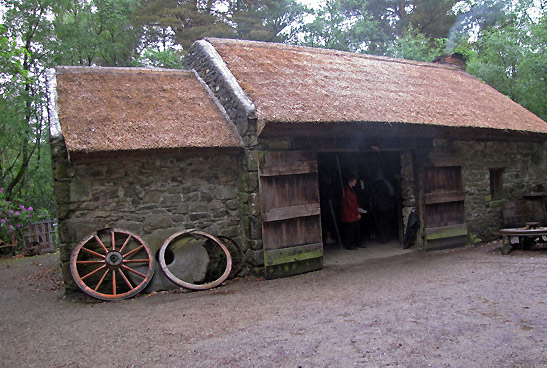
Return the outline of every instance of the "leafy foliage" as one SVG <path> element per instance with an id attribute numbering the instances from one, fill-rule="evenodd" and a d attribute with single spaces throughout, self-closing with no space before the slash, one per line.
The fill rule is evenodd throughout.
<path id="1" fill-rule="evenodd" d="M 366 52 L 372 49 L 376 49 L 378 45 L 385 41 L 385 35 L 378 33 L 379 23 L 374 20 L 367 8 L 367 4 L 362 2 L 352 1 L 327 0 L 326 4 L 317 12 L 314 21 L 303 26 L 301 30 L 303 35 L 303 45 L 357 52 Z"/>
<path id="2" fill-rule="evenodd" d="M 4 192 L 4 188 L 0 188 L 0 241 L 9 244 L 20 243 L 22 240 L 22 233 L 27 226 L 33 222 L 47 218 L 48 214 L 47 210 L 36 211 L 30 206 L 27 207 L 23 205 L 21 201 L 12 201 L 7 199 Z"/>
<path id="3" fill-rule="evenodd" d="M 452 10 L 456 1 L 451 0 L 327 0 L 325 5 L 317 12 L 315 20 L 309 25 L 304 25 L 302 30 L 306 36 L 303 43 L 309 45 L 326 45 L 325 47 L 364 52 L 378 55 L 393 54 L 393 43 L 398 41 L 402 38 L 406 38 L 402 43 L 408 41 L 410 36 L 419 34 L 429 40 L 448 37 L 449 31 L 457 16 Z"/>
<path id="4" fill-rule="evenodd" d="M 5 198 L 21 198 L 35 207 L 39 205 L 53 206 L 51 169 L 48 169 L 49 159 L 47 130 L 48 124 L 46 92 L 43 84 L 44 74 L 44 66 L 51 55 L 51 24 L 47 16 L 51 10 L 53 1 L 43 0 L 30 0 L 23 2 L 13 1 L 2 1 L 5 10 L 3 42 L 4 55 L 11 55 L 10 67 L 0 70 L 0 76 L 2 91 L 0 98 L 0 119 L 3 123 L 0 127 L 0 186 L 4 188 Z M 5 58 L 2 63 L 7 63 Z"/>
<path id="5" fill-rule="evenodd" d="M 76 65 L 129 66 L 138 53 L 137 51 L 143 31 L 141 26 L 133 20 L 132 15 L 137 9 L 138 2 L 134 0 L 95 0 L 91 2 L 67 1 L 59 3 L 53 10 L 55 14 L 54 27 L 54 34 L 58 42 L 54 45 L 55 57 L 55 64 Z"/>
<path id="6" fill-rule="evenodd" d="M 26 49 L 19 48 L 14 40 L 10 40 L 6 35 L 7 31 L 5 25 L 0 24 L 0 66 L 2 71 L 2 76 L 10 79 L 2 82 L 2 89 L 10 82 L 11 83 L 20 78 L 26 78 L 27 74 L 27 71 L 23 69 L 21 62 L 22 56 L 26 53 Z"/>
<path id="7" fill-rule="evenodd" d="M 292 25 L 300 21 L 306 13 L 305 7 L 293 0 L 209 0 L 205 1 L 193 0 L 178 1 L 170 0 L 147 0 L 135 13 L 135 19 L 143 25 L 145 31 L 143 39 L 147 46 L 160 43 L 165 50 L 167 45 L 179 45 L 184 55 L 194 41 L 207 37 L 223 37 L 253 40 L 282 42 L 292 36 Z"/>
<path id="8" fill-rule="evenodd" d="M 386 54 L 393 57 L 413 60 L 430 62 L 436 57 L 443 54 L 446 46 L 447 39 L 443 38 L 431 39 L 411 26 L 409 26 L 405 32 L 398 38 L 391 43 L 388 47 Z"/>
<path id="9" fill-rule="evenodd" d="M 230 2 L 227 14 L 230 23 L 234 28 L 234 37 L 240 39 L 255 40 L 273 42 L 283 42 L 291 35 L 288 30 L 292 24 L 301 21 L 305 12 L 305 7 L 293 0 L 236 0 Z"/>
<path id="10" fill-rule="evenodd" d="M 547 32 L 546 7 L 539 13 L 536 20 L 528 14 L 531 2 L 527 0 L 521 0 L 508 9 L 491 27 L 483 31 L 481 35 L 475 43 L 470 45 L 472 55 L 467 70 L 513 100 L 521 104 L 547 121 L 547 53 Z"/>
<path id="11" fill-rule="evenodd" d="M 205 37 L 233 37 L 233 29 L 226 21 L 225 14 L 217 9 L 224 2 L 217 0 L 200 1 L 196 0 L 186 0 L 182 1 L 172 0 L 148 0 L 143 2 L 141 7 L 137 9 L 134 15 L 137 21 L 144 26 L 147 46 L 159 40 L 165 45 L 173 43 L 181 46 L 183 50 L 187 50 L 195 40 Z"/>
<path id="12" fill-rule="evenodd" d="M 133 62 L 134 66 L 147 67 L 157 67 L 175 69 L 182 69 L 184 66 L 183 61 L 183 57 L 182 53 L 176 50 L 172 49 L 165 49 L 162 51 L 158 51 L 153 48 L 149 48 L 142 52 L 140 56 Z"/>

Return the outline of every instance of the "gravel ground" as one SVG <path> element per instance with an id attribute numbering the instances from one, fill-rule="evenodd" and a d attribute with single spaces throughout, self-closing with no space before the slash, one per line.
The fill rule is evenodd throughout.
<path id="1" fill-rule="evenodd" d="M 0 261 L 0 308 L 1 312 L 0 367 L 430 367 L 547 367 L 547 253 L 543 251 L 517 251 L 502 257 L 498 243 L 447 251 L 417 252 L 381 259 L 373 259 L 350 265 L 329 265 L 320 271 L 278 280 L 237 279 L 213 290 L 197 292 L 169 292 L 144 295 L 120 302 L 98 302 L 86 299 L 72 300 L 64 297 L 58 269 L 58 254 Z"/>

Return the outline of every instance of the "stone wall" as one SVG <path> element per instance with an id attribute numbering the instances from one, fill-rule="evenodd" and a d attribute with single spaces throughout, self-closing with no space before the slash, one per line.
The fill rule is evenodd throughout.
<path id="1" fill-rule="evenodd" d="M 472 242 L 480 240 L 487 241 L 498 238 L 497 231 L 502 227 L 502 207 L 506 202 L 521 199 L 524 194 L 534 191 L 539 184 L 547 188 L 547 165 L 546 154 L 547 144 L 528 142 L 493 142 L 457 141 L 453 144 L 460 152 L 463 161 L 462 170 L 462 177 L 465 194 L 465 210 L 468 227 Z M 490 191 L 490 168 L 495 169 L 503 169 L 502 179 L 503 187 L 503 194 L 501 199 L 492 199 Z"/>
<path id="2" fill-rule="evenodd" d="M 416 211 L 416 180 L 413 160 L 414 156 L 412 150 L 407 150 L 405 151 L 401 151 L 400 155 L 401 181 L 401 199 L 402 209 L 401 207 L 402 214 L 401 214 L 403 221 L 403 237 L 405 234 L 407 225 L 410 214 Z M 416 246 L 420 246 L 421 245 L 417 239 Z"/>
<path id="3" fill-rule="evenodd" d="M 182 155 L 151 154 L 137 158 L 123 157 L 112 159 L 67 162 L 63 142 L 53 142 L 55 193 L 58 206 L 59 234 L 62 247 L 61 254 L 63 277 L 68 291 L 76 288 L 70 273 L 69 261 L 72 250 L 82 238 L 100 228 L 111 227 L 123 228 L 143 237 L 158 229 L 181 228 L 195 228 L 209 233 L 229 236 L 241 243 L 239 208 L 239 154 L 235 152 L 201 153 Z"/>

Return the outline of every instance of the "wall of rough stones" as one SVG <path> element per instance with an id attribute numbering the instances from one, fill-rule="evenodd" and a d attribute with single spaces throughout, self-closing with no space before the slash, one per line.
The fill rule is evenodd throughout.
<path id="1" fill-rule="evenodd" d="M 415 191 L 416 193 L 415 172 L 413 162 L 414 153 L 410 150 L 400 152 L 401 184 L 401 194 L 403 227 L 403 237 L 407 226 L 408 219 L 411 213 L 416 210 L 416 198 Z"/>
<path id="2" fill-rule="evenodd" d="M 230 236 L 240 243 L 239 200 L 239 171 L 233 169 L 239 166 L 240 155 L 236 152 L 225 152 L 184 155 L 151 154 L 137 158 L 123 157 L 81 162 L 68 162 L 63 142 L 53 143 L 55 192 L 57 202 L 63 276 L 67 289 L 75 289 L 70 272 L 69 263 L 71 252 L 81 239 L 100 228 L 111 227 L 123 228 L 143 237 L 159 229 L 182 228 L 194 228 L 214 234 Z"/>
<path id="3" fill-rule="evenodd" d="M 480 239 L 486 241 L 498 238 L 497 231 L 503 227 L 502 216 L 502 209 L 505 203 L 523 198 L 523 195 L 534 191 L 539 184 L 547 188 L 547 163 L 546 156 L 547 143 L 493 141 L 489 142 L 473 141 L 456 141 L 453 146 L 459 150 L 462 160 L 462 177 L 465 194 L 465 210 L 469 233 L 471 234 L 471 241 Z M 502 179 L 503 187 L 503 194 L 501 199 L 492 199 L 490 191 L 490 174 L 489 169 L 499 169 L 503 169 Z"/>

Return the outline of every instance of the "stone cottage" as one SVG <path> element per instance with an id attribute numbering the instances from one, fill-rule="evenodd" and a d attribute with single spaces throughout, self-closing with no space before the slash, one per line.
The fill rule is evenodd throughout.
<path id="1" fill-rule="evenodd" d="M 343 179 L 350 174 L 358 176 L 360 201 L 369 212 L 363 222 L 363 232 L 370 237 L 376 231 L 372 189 L 380 172 L 390 183 L 394 202 L 388 226 L 390 238 L 402 242 L 408 216 L 414 212 L 421 221 L 414 246 L 426 249 L 460 246 L 477 239 L 492 240 L 503 225 L 502 209 L 505 203 L 544 188 L 547 183 L 547 123 L 464 71 L 459 65 L 418 62 L 337 51 L 261 42 L 219 39 L 198 40 L 189 51 L 186 71 L 121 68 L 56 68 L 56 79 L 58 126 L 53 132 L 54 172 L 63 260 L 65 264 L 75 244 L 88 232 L 107 226 L 127 228 L 143 235 L 158 229 L 183 226 L 230 236 L 242 244 L 249 267 L 271 279 L 321 268 L 325 236 L 335 237 L 337 209 Z M 71 275 L 65 265 L 64 281 L 71 286 Z"/>

